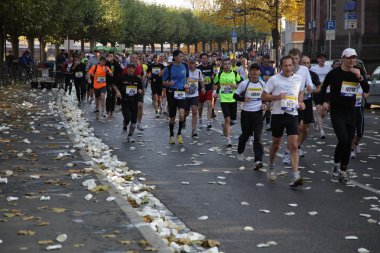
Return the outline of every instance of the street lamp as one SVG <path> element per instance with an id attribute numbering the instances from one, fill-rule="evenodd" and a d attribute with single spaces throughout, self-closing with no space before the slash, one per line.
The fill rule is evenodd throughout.
<path id="1" fill-rule="evenodd" d="M 235 27 L 236 19 L 235 14 L 234 16 L 229 16 L 224 18 L 227 20 L 233 20 L 233 38 L 234 38 L 235 33 L 236 35 Z M 237 40 L 236 42 L 235 39 L 232 39 L 233 53 L 234 57 L 235 56 L 236 48 L 236 44 Z"/>
<path id="2" fill-rule="evenodd" d="M 275 16 L 276 22 L 275 28 L 276 30 L 275 32 L 276 36 L 274 43 L 275 47 L 276 61 L 276 65 L 278 68 L 279 58 L 279 34 L 278 29 L 279 15 L 278 11 L 279 7 L 279 0 L 276 0 L 275 3 L 276 12 Z"/>

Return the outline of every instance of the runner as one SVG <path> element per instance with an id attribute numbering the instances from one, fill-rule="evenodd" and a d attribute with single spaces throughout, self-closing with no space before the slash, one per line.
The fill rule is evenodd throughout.
<path id="1" fill-rule="evenodd" d="M 191 136 L 194 138 L 198 138 L 198 135 L 196 131 L 197 119 L 199 99 L 199 87 L 201 88 L 201 92 L 202 94 L 206 93 L 205 85 L 203 76 L 201 70 L 196 68 L 196 66 L 197 62 L 193 59 L 189 61 L 189 78 L 188 82 L 189 86 L 188 91 L 186 94 L 186 100 L 185 117 L 185 121 L 191 110 L 192 116 L 192 129 Z"/>
<path id="2" fill-rule="evenodd" d="M 240 76 L 243 81 L 248 79 L 248 71 L 249 73 L 247 63 L 248 63 L 247 59 L 243 58 L 242 60 L 241 58 L 241 64 L 237 70 L 237 72 Z"/>
<path id="3" fill-rule="evenodd" d="M 174 133 L 174 127 L 177 110 L 179 114 L 179 125 L 177 134 L 177 138 L 178 144 L 183 144 L 182 130 L 185 118 L 186 98 L 186 91 L 188 88 L 188 83 L 189 71 L 186 65 L 182 63 L 183 57 L 182 51 L 178 50 L 173 50 L 173 57 L 174 61 L 172 64 L 165 68 L 163 78 L 163 85 L 167 85 L 167 98 L 169 113 L 169 123 L 170 135 L 169 144 L 175 144 Z"/>
<path id="4" fill-rule="evenodd" d="M 313 115 L 312 101 L 313 83 L 311 79 L 310 73 L 307 67 L 299 65 L 301 54 L 301 50 L 294 48 L 289 51 L 289 55 L 292 57 L 293 61 L 294 69 L 294 73 L 302 77 L 302 88 L 301 88 L 304 92 L 303 101 L 305 105 L 305 110 L 301 110 L 298 112 L 299 124 L 299 138 L 298 149 L 300 156 L 304 156 L 302 149 L 300 147 L 301 140 L 307 138 L 307 131 L 311 122 L 312 124 L 314 120 Z M 288 150 L 286 147 L 283 157 L 283 164 L 290 164 L 290 155 Z"/>
<path id="5" fill-rule="evenodd" d="M 328 72 L 329 73 L 332 69 L 332 67 L 328 65 L 325 65 L 326 58 L 325 54 L 322 53 L 317 56 L 318 65 L 313 66 L 310 70 L 314 72 L 319 76 L 319 80 L 322 85 L 323 83 L 325 78 Z M 320 139 L 325 139 L 326 137 L 325 133 L 323 129 L 323 120 L 326 116 L 328 112 L 326 110 L 322 110 L 322 104 L 320 104 L 320 100 L 317 98 L 318 105 L 316 102 L 317 124 L 318 128 L 320 131 Z M 328 92 L 329 94 L 330 90 L 328 87 L 327 94 Z"/>
<path id="6" fill-rule="evenodd" d="M 354 159 L 356 158 L 356 154 L 360 154 L 361 152 L 360 146 L 359 144 L 364 132 L 364 119 L 363 100 L 363 89 L 359 86 L 356 95 L 355 112 L 356 110 L 356 134 L 352 140 L 351 149 L 350 159 Z"/>
<path id="7" fill-rule="evenodd" d="M 162 93 L 162 79 L 163 69 L 165 68 L 163 64 L 159 62 L 158 57 L 159 56 L 155 55 L 153 57 L 153 62 L 148 68 L 147 73 L 148 77 L 150 80 L 151 84 L 152 100 L 156 115 L 156 118 L 159 118 L 162 113 L 161 103 Z"/>
<path id="8" fill-rule="evenodd" d="M 108 59 L 106 63 L 106 66 L 110 68 L 113 73 L 113 76 L 111 76 L 107 75 L 106 80 L 107 78 L 107 90 L 106 107 L 107 115 L 108 117 L 112 117 L 115 110 L 116 94 L 116 90 L 117 79 L 121 74 L 123 70 L 121 67 L 120 63 L 115 60 L 115 57 L 114 52 L 109 52 L 108 55 Z"/>
<path id="9" fill-rule="evenodd" d="M 323 106 L 326 110 L 330 109 L 331 120 L 334 131 L 338 139 L 338 142 L 335 149 L 334 160 L 334 164 L 331 173 L 333 177 L 338 177 L 341 182 L 346 183 L 350 181 L 349 175 L 347 171 L 351 149 L 351 144 L 355 134 L 356 116 L 355 106 L 357 89 L 359 83 L 363 90 L 363 94 L 362 95 L 364 98 L 368 96 L 369 86 L 367 82 L 361 74 L 359 69 L 354 68 L 356 61 L 357 54 L 355 50 L 356 49 L 348 48 L 342 52 L 342 66 L 333 70 L 327 74 L 322 85 L 321 94 Z M 325 94 L 328 86 L 330 86 L 331 93 L 329 97 Z"/>
<path id="10" fill-rule="evenodd" d="M 100 57 L 100 53 L 99 50 L 94 50 L 94 56 L 89 59 L 87 64 L 86 67 L 87 74 L 91 67 L 97 65 L 99 62 Z M 88 104 L 91 104 L 93 100 L 94 96 L 94 83 L 90 80 L 92 79 L 88 79 L 87 96 L 87 100 Z"/>
<path id="11" fill-rule="evenodd" d="M 299 149 L 299 155 L 304 158 L 304 153 L 302 149 L 302 145 L 307 138 L 309 130 L 310 124 L 314 122 L 312 100 L 316 101 L 314 99 L 315 94 L 313 93 L 309 93 L 305 92 L 304 98 L 305 108 L 306 106 L 305 111 L 300 111 L 299 113 L 303 114 L 303 119 L 300 123 Z M 319 79 L 318 75 L 314 72 L 310 70 L 309 71 L 314 89 L 320 85 Z M 307 56 L 303 56 L 301 60 L 301 64 L 309 69 L 310 69 L 311 65 L 310 58 Z"/>
<path id="12" fill-rule="evenodd" d="M 227 146 L 232 148 L 232 143 L 230 135 L 231 129 L 231 125 L 233 125 L 237 115 L 237 101 L 233 98 L 233 94 L 241 80 L 240 76 L 236 72 L 231 70 L 231 62 L 228 58 L 223 61 L 223 71 L 216 75 L 214 81 L 214 97 L 220 97 L 220 103 L 224 117 L 223 133 L 226 138 Z M 217 94 L 217 90 L 219 90 L 219 94 Z"/>
<path id="13" fill-rule="evenodd" d="M 86 94 L 86 78 L 85 80 L 86 73 L 85 68 L 86 70 L 86 65 L 82 62 L 81 61 L 81 56 L 75 55 L 74 56 L 74 62 L 70 70 L 70 72 L 74 74 L 74 82 L 76 93 L 76 94 L 78 101 L 78 106 L 80 106 L 84 103 Z"/>
<path id="14" fill-rule="evenodd" d="M 252 64 L 249 68 L 249 79 L 240 83 L 236 91 L 236 95 L 241 98 L 238 100 L 243 102 L 241 114 L 241 129 L 242 133 L 239 138 L 238 147 L 238 153 L 237 157 L 239 161 L 243 161 L 244 157 L 244 152 L 246 143 L 251 135 L 254 135 L 253 150 L 255 156 L 254 163 L 254 170 L 258 170 L 263 167 L 262 159 L 263 155 L 262 133 L 263 125 L 262 117 L 263 113 L 262 111 L 266 109 L 265 103 L 262 103 L 261 96 L 265 83 L 259 79 L 261 72 L 259 64 Z"/>
<path id="15" fill-rule="evenodd" d="M 73 63 L 73 58 L 71 57 L 69 57 L 63 65 L 63 69 L 65 77 L 65 85 L 64 89 L 66 94 L 67 90 L 69 91 L 69 95 L 71 95 L 72 87 L 72 81 L 73 77 L 72 72 L 70 72 L 71 67 Z"/>
<path id="16" fill-rule="evenodd" d="M 214 78 L 214 68 L 210 65 L 208 61 L 208 57 L 207 53 L 203 53 L 200 55 L 201 63 L 197 68 L 201 71 L 204 78 L 205 89 L 203 93 L 202 88 L 199 94 L 199 106 L 198 110 L 199 118 L 199 127 L 202 128 L 202 124 L 203 124 L 202 120 L 204 104 L 206 103 L 207 105 L 207 127 L 208 129 L 212 128 L 212 120 L 211 115 L 212 117 L 213 103 L 213 87 L 212 83 Z"/>
<path id="17" fill-rule="evenodd" d="M 221 64 L 216 53 L 212 54 L 212 60 L 211 64 L 213 68 L 214 78 L 216 74 L 217 76 L 221 71 Z M 213 96 L 212 107 L 212 111 L 211 118 L 216 118 L 215 110 L 214 109 L 217 101 L 217 97 Z"/>
<path id="18" fill-rule="evenodd" d="M 163 85 L 162 88 L 162 99 L 160 111 L 164 116 L 167 116 L 167 103 L 166 90 L 166 86 Z M 170 62 L 168 58 L 168 60 L 166 63 L 165 59 L 165 55 L 160 53 L 158 62 L 166 67 L 167 66 L 172 63 L 172 57 L 171 60 Z"/>
<path id="19" fill-rule="evenodd" d="M 106 63 L 106 59 L 103 55 L 101 58 L 100 56 L 99 64 L 92 66 L 88 72 L 88 78 L 87 76 L 88 82 L 94 83 L 94 88 L 96 107 L 95 111 L 97 120 L 100 120 L 100 116 L 102 117 L 106 117 L 105 112 L 105 98 L 107 89 L 106 86 L 107 85 L 106 80 L 106 76 L 108 75 L 113 76 L 113 73 L 110 68 L 105 65 Z"/>
<path id="20" fill-rule="evenodd" d="M 276 154 L 280 146 L 284 130 L 286 129 L 288 144 L 291 156 L 291 163 L 292 171 L 290 175 L 290 187 L 295 187 L 303 185 L 303 180 L 299 173 L 298 138 L 298 112 L 297 108 L 304 109 L 303 94 L 302 77 L 294 73 L 294 68 L 292 56 L 285 56 L 280 59 L 281 72 L 278 74 L 270 78 L 264 87 L 262 98 L 265 101 L 271 101 L 273 105 L 271 120 L 272 134 L 272 143 L 270 148 L 269 163 L 267 173 L 268 179 L 272 181 L 276 180 L 277 176 L 275 172 L 275 160 Z"/>
<path id="21" fill-rule="evenodd" d="M 136 142 L 132 137 L 137 122 L 138 104 L 138 94 L 143 94 L 143 87 L 141 79 L 135 75 L 136 67 L 133 63 L 128 63 L 126 68 L 127 70 L 125 74 L 123 73 L 121 77 L 119 78 L 118 87 L 115 87 L 117 97 L 121 97 L 122 108 L 123 118 L 123 130 L 122 137 L 128 141 L 126 142 Z M 129 132 L 128 129 L 128 124 L 129 126 Z"/>
<path id="22" fill-rule="evenodd" d="M 266 82 L 270 79 L 269 78 L 275 75 L 275 69 L 271 66 L 271 62 L 270 55 L 264 55 L 264 57 L 262 59 L 262 63 L 260 63 L 261 71 L 261 78 L 262 78 L 264 82 Z M 266 122 L 266 130 L 269 131 L 271 130 L 270 123 L 271 113 L 270 106 L 271 108 L 271 103 L 266 103 L 266 104 L 268 108 L 265 112 L 264 118 Z"/>

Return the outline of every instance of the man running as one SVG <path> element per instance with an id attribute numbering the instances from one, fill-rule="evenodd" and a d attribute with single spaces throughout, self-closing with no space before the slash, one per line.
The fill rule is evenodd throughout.
<path id="1" fill-rule="evenodd" d="M 75 55 L 74 56 L 74 62 L 70 70 L 70 72 L 74 74 L 74 82 L 76 93 L 76 94 L 78 101 L 78 106 L 80 106 L 84 103 L 86 92 L 86 81 L 85 76 L 86 78 L 86 73 L 85 68 L 86 70 L 86 65 L 82 62 L 81 61 L 81 56 Z"/>
<path id="2" fill-rule="evenodd" d="M 239 138 L 238 147 L 238 153 L 237 157 L 239 161 L 243 161 L 244 157 L 244 152 L 246 143 L 251 135 L 254 135 L 253 150 L 255 156 L 254 163 L 254 170 L 258 170 L 263 167 L 262 159 L 263 155 L 262 133 L 263 125 L 262 117 L 263 111 L 266 107 L 266 105 L 262 103 L 261 96 L 265 83 L 259 79 L 261 72 L 259 64 L 252 64 L 249 68 L 249 79 L 240 83 L 236 91 L 236 95 L 241 99 L 238 100 L 243 102 L 241 114 L 241 127 L 242 133 Z"/>
<path id="3" fill-rule="evenodd" d="M 99 63 L 100 55 L 100 54 L 99 50 L 94 50 L 94 55 L 88 61 L 86 66 L 86 70 L 87 74 L 88 72 L 91 68 Z M 90 80 L 92 79 L 88 79 L 87 96 L 87 101 L 90 105 L 91 104 L 94 96 L 94 83 Z"/>
<path id="4" fill-rule="evenodd" d="M 202 93 L 206 92 L 205 88 L 204 79 L 201 70 L 196 68 L 196 64 L 197 64 L 195 60 L 191 59 L 189 62 L 189 80 L 188 82 L 189 86 L 188 90 L 186 94 L 186 100 L 187 104 L 185 110 L 185 119 L 186 121 L 186 117 L 190 114 L 190 110 L 191 110 L 192 116 L 192 130 L 191 135 L 193 138 L 197 138 L 198 136 L 196 129 L 199 99 L 199 86 Z"/>
<path id="5" fill-rule="evenodd" d="M 292 171 L 290 175 L 290 187 L 295 187 L 303 185 L 303 180 L 299 173 L 298 136 L 299 131 L 298 114 L 297 108 L 304 109 L 303 94 L 302 77 L 294 73 L 294 66 L 292 56 L 285 56 L 280 59 L 281 72 L 278 74 L 270 78 L 264 87 L 262 98 L 265 101 L 271 101 L 273 105 L 272 108 L 271 122 L 272 134 L 272 143 L 270 148 L 269 163 L 267 173 L 268 179 L 272 181 L 276 180 L 277 177 L 275 171 L 275 160 L 276 154 L 280 146 L 284 129 L 286 129 L 288 140 L 288 146 L 291 156 L 291 163 Z"/>
<path id="6" fill-rule="evenodd" d="M 116 92 L 115 88 L 116 88 L 117 79 L 121 74 L 123 70 L 121 67 L 120 63 L 115 60 L 115 57 L 114 52 L 109 52 L 108 55 L 108 59 L 106 63 L 106 66 L 110 68 L 113 73 L 113 76 L 107 76 L 107 90 L 106 107 L 107 115 L 108 117 L 112 117 L 115 110 L 115 100 Z"/>
<path id="7" fill-rule="evenodd" d="M 231 126 L 236 119 L 237 113 L 237 101 L 233 98 L 233 94 L 241 80 L 240 76 L 236 72 L 231 69 L 231 62 L 228 58 L 223 61 L 223 71 L 216 75 L 214 81 L 214 92 L 215 90 L 214 97 L 220 97 L 220 103 L 224 117 L 223 132 L 224 136 L 226 137 L 227 147 L 232 147 L 232 143 L 230 133 L 231 135 Z M 219 94 L 216 94 L 217 90 L 219 90 Z"/>
<path id="8" fill-rule="evenodd" d="M 321 93 L 323 104 L 323 106 L 326 110 L 330 109 L 331 120 L 334 131 L 338 139 L 334 155 L 334 164 L 331 173 L 333 177 L 339 177 L 339 181 L 347 184 L 350 180 L 347 168 L 349 161 L 351 149 L 351 144 L 355 134 L 356 114 L 355 109 L 356 95 L 359 84 L 363 90 L 363 97 L 368 97 L 369 87 L 368 83 L 362 75 L 359 69 L 354 68 L 356 61 L 357 54 L 355 50 L 356 49 L 348 48 L 342 52 L 342 64 L 340 68 L 334 69 L 327 74 L 322 85 Z M 330 86 L 330 97 L 326 95 L 327 86 Z"/>
<path id="9" fill-rule="evenodd" d="M 136 67 L 133 63 L 128 63 L 126 73 L 121 76 L 118 83 L 118 87 L 116 87 L 116 96 L 121 98 L 123 118 L 124 118 L 123 125 L 123 131 L 122 136 L 129 142 L 136 142 L 132 137 L 137 122 L 138 104 L 138 94 L 142 94 L 143 90 L 143 87 L 141 79 L 135 75 Z M 129 131 L 128 130 L 128 126 L 130 122 Z"/>
<path id="10" fill-rule="evenodd" d="M 163 64 L 158 61 L 158 56 L 154 54 L 153 59 L 153 63 L 149 66 L 147 71 L 147 75 L 150 80 L 150 83 L 152 95 L 153 104 L 156 115 L 156 118 L 159 118 L 162 113 L 161 103 L 162 93 L 162 77 L 163 69 L 165 68 Z"/>
<path id="11" fill-rule="evenodd" d="M 88 72 L 88 78 L 87 76 L 88 82 L 93 82 L 95 97 L 96 107 L 95 111 L 97 120 L 100 120 L 100 116 L 102 117 L 106 117 L 105 112 L 105 98 L 107 89 L 106 88 L 107 83 L 106 82 L 106 75 L 113 76 L 113 73 L 110 68 L 109 68 L 105 65 L 106 63 L 106 59 L 103 55 L 101 58 L 100 56 L 99 64 L 92 66 Z"/>
<path id="12" fill-rule="evenodd" d="M 321 84 L 323 83 L 326 76 L 332 69 L 332 67 L 328 65 L 325 65 L 326 58 L 325 54 L 322 53 L 317 56 L 317 59 L 318 65 L 313 66 L 310 70 L 316 73 L 319 77 L 320 82 Z M 320 131 L 320 139 L 325 139 L 326 137 L 325 133 L 323 129 L 323 120 L 327 114 L 327 110 L 322 110 L 322 104 L 319 98 L 318 98 L 319 94 L 316 94 L 317 98 L 315 101 L 319 102 L 318 103 L 318 105 L 316 102 L 317 124 L 318 128 Z M 330 92 L 329 87 L 327 91 L 328 93 Z"/>
<path id="13" fill-rule="evenodd" d="M 201 63 L 197 68 L 202 71 L 202 73 L 204 80 L 204 91 L 202 88 L 200 93 L 199 94 L 199 105 L 198 109 L 199 117 L 199 127 L 201 128 L 203 123 L 202 120 L 203 110 L 205 102 L 207 105 L 207 127 L 208 129 L 212 128 L 212 120 L 211 115 L 212 117 L 213 101 L 213 87 L 212 83 L 214 78 L 214 73 L 212 65 L 210 65 L 208 61 L 208 57 L 207 53 L 203 53 L 200 55 Z"/>
<path id="14" fill-rule="evenodd" d="M 275 71 L 274 67 L 271 66 L 271 62 L 270 55 L 264 55 L 264 56 L 262 59 L 262 63 L 260 63 L 261 71 L 261 77 L 265 83 L 266 82 L 270 79 L 269 78 L 275 75 Z M 270 108 L 271 104 L 269 103 L 267 103 L 268 111 L 267 109 L 264 116 L 266 123 L 266 130 L 269 131 L 271 130 L 270 125 L 271 112 L 269 108 Z"/>
<path id="15" fill-rule="evenodd" d="M 169 144 L 175 144 L 174 133 L 174 127 L 177 110 L 179 114 L 179 125 L 177 134 L 177 138 L 178 144 L 183 144 L 182 130 L 184 123 L 185 118 L 186 98 L 186 91 L 188 88 L 188 84 L 189 70 L 186 65 L 182 63 L 183 57 L 182 51 L 178 50 L 173 50 L 173 58 L 174 60 L 172 64 L 165 68 L 163 78 L 163 85 L 167 86 L 167 98 L 169 113 L 169 125 L 170 133 Z"/>

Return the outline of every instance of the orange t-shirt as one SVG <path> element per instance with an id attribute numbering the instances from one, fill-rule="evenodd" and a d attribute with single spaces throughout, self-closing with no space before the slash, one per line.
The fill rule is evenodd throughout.
<path id="1" fill-rule="evenodd" d="M 98 64 L 91 67 L 88 73 L 94 76 L 94 89 L 99 89 L 105 87 L 106 87 L 106 80 L 107 71 L 108 71 L 111 71 L 109 67 L 105 66 L 103 66 L 103 67 Z M 96 69 L 96 73 L 94 73 L 95 71 L 95 67 Z M 96 67 L 97 65 L 97 69 Z M 106 68 L 107 70 L 106 72 Z"/>

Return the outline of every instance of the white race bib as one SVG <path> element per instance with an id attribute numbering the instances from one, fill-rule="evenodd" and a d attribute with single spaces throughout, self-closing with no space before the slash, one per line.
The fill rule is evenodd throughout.
<path id="1" fill-rule="evenodd" d="M 188 94 L 191 95 L 195 94 L 198 88 L 198 81 L 196 80 L 190 79 L 189 82 L 189 89 Z"/>
<path id="2" fill-rule="evenodd" d="M 126 95 L 129 96 L 133 96 L 137 94 L 137 86 L 127 86 L 126 89 Z"/>
<path id="3" fill-rule="evenodd" d="M 253 101 L 259 101 L 261 100 L 261 96 L 263 89 L 261 88 L 248 88 L 246 93 L 246 97 L 250 98 Z"/>
<path id="4" fill-rule="evenodd" d="M 177 99 L 185 99 L 186 97 L 186 92 L 184 91 L 175 91 L 174 94 L 174 98 Z"/>
<path id="5" fill-rule="evenodd" d="M 105 83 L 106 81 L 106 77 L 104 76 L 98 76 L 97 78 L 97 82 L 100 83 Z"/>
<path id="6" fill-rule="evenodd" d="M 341 91 L 340 95 L 342 96 L 349 97 L 354 97 L 357 91 L 358 83 L 352 82 L 343 81 L 342 84 Z"/>
<path id="7" fill-rule="evenodd" d="M 161 70 L 159 67 L 153 67 L 152 70 L 152 74 L 156 75 L 160 75 L 159 74 Z"/>
<path id="8" fill-rule="evenodd" d="M 75 72 L 75 77 L 78 78 L 82 78 L 83 76 L 83 72 Z"/>
<path id="9" fill-rule="evenodd" d="M 233 92 L 233 90 L 230 85 L 222 85 L 222 89 L 221 93 L 226 94 L 232 94 Z"/>
<path id="10" fill-rule="evenodd" d="M 298 104 L 296 96 L 290 95 L 286 95 L 284 99 L 281 100 L 281 110 L 285 111 L 292 112 L 296 110 L 298 106 Z"/>

